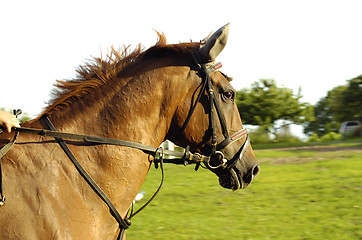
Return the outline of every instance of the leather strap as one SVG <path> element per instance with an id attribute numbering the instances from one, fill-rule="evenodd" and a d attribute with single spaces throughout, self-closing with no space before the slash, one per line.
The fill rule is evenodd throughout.
<path id="1" fill-rule="evenodd" d="M 158 149 L 153 147 L 138 143 L 122 140 L 102 137 L 86 135 L 74 134 L 54 131 L 50 130 L 29 128 L 19 127 L 21 128 L 13 128 L 14 131 L 30 134 L 32 134 L 57 138 L 62 138 L 70 140 L 85 141 L 94 144 L 109 144 L 113 145 L 129 147 L 139 149 L 150 155 L 154 156 Z M 196 153 L 191 153 L 188 147 L 183 152 L 168 150 L 163 150 L 163 154 L 172 156 L 175 158 L 167 159 L 165 158 L 163 159 L 164 163 L 180 164 L 184 165 L 205 163 L 206 164 L 210 161 L 210 157 Z M 156 167 L 158 164 L 160 160 L 156 159 L 154 161 Z"/>
<path id="2" fill-rule="evenodd" d="M 76 134 L 60 132 L 50 130 L 20 127 L 21 128 L 13 128 L 14 131 L 25 133 L 57 138 L 61 138 L 71 140 L 81 141 L 85 141 L 94 144 L 107 144 L 135 148 L 141 150 L 146 153 L 154 156 L 158 149 L 157 148 L 139 143 L 124 140 L 109 138 L 95 136 Z M 164 150 L 164 155 L 170 155 L 176 157 L 175 159 L 165 159 L 164 158 L 165 162 L 178 164 L 182 160 L 182 165 L 185 160 L 188 164 L 195 163 L 203 162 L 205 163 L 209 161 L 210 157 L 198 154 L 193 154 L 186 148 L 184 152 L 168 150 Z"/>
<path id="3" fill-rule="evenodd" d="M 120 228 L 120 232 L 118 238 L 118 239 L 122 239 L 123 238 L 124 230 L 128 228 L 130 226 L 130 222 L 125 219 L 123 219 L 111 201 L 108 197 L 92 178 L 81 165 L 76 158 L 72 152 L 66 144 L 62 138 L 56 137 L 55 138 L 61 147 L 75 166 L 78 171 L 80 174 L 93 189 L 109 208 L 113 217 L 115 218 L 118 223 Z M 51 122 L 48 117 L 43 118 L 48 126 L 52 131 L 56 131 L 55 127 Z"/>
<path id="4" fill-rule="evenodd" d="M 245 136 L 248 132 L 246 128 L 245 127 L 239 131 L 235 133 L 231 136 L 226 138 L 226 139 L 217 145 L 217 149 L 218 151 L 224 148 L 228 145 L 237 140 Z"/>

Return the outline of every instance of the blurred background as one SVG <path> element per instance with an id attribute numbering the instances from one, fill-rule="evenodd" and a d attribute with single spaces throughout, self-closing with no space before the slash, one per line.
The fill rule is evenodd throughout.
<path id="1" fill-rule="evenodd" d="M 248 126 L 255 153 L 261 164 L 261 173 L 252 185 L 246 190 L 231 192 L 220 187 L 215 176 L 202 168 L 196 173 L 190 168 L 167 166 L 165 187 L 155 201 L 136 218 L 128 233 L 129 239 L 285 239 L 362 239 L 361 224 L 361 198 L 362 108 L 362 51 L 361 16 L 362 2 L 358 0 L 318 0 L 290 1 L 286 0 L 224 1 L 165 1 L 65 0 L 59 1 L 19 0 L 0 3 L 0 62 L 1 82 L 0 108 L 7 110 L 19 108 L 23 110 L 22 121 L 38 116 L 47 104 L 55 80 L 74 79 L 77 67 L 92 57 L 106 56 L 112 46 L 118 48 L 129 45 L 131 50 L 141 43 L 145 50 L 157 42 L 157 31 L 165 33 L 168 43 L 199 41 L 226 23 L 231 22 L 228 44 L 218 58 L 223 64 L 222 71 L 234 79 L 231 84 L 237 91 L 237 104 L 244 123 Z M 142 190 L 145 199 L 149 198 L 159 182 L 159 172 L 151 169 Z"/>

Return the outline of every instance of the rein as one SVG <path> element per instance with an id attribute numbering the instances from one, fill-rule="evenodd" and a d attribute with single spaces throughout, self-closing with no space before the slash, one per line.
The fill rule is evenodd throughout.
<path id="1" fill-rule="evenodd" d="M 128 147 L 141 150 L 145 153 L 150 155 L 155 156 L 159 148 L 154 147 L 130 141 L 110 138 L 87 135 L 75 134 L 71 133 L 59 132 L 55 130 L 38 129 L 32 128 L 19 127 L 15 127 L 11 129 L 18 132 L 56 138 L 60 138 L 70 140 L 82 141 L 87 142 L 93 144 L 103 144 L 121 146 Z M 198 154 L 192 154 L 187 147 L 184 152 L 175 151 L 169 150 L 163 150 L 163 154 L 178 157 L 173 159 L 164 159 L 164 162 L 170 163 L 174 162 L 176 164 L 189 164 L 201 162 L 205 163 L 209 161 L 210 157 Z"/>

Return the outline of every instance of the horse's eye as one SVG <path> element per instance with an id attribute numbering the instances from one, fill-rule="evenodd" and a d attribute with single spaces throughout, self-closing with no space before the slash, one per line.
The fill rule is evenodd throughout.
<path id="1" fill-rule="evenodd" d="M 229 90 L 230 91 L 225 91 L 223 94 L 224 99 L 227 100 L 232 100 L 230 101 L 234 100 L 234 97 L 235 95 L 233 91 Z"/>

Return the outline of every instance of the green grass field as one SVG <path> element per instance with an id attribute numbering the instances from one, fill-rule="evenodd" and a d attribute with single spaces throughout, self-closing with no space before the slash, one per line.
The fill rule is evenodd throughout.
<path id="1" fill-rule="evenodd" d="M 349 144 L 328 145 L 328 148 L 307 148 L 259 150 L 254 151 L 260 160 L 261 172 L 249 188 L 233 192 L 220 187 L 216 176 L 207 170 L 201 169 L 196 173 L 192 166 L 185 167 L 165 164 L 165 183 L 156 199 L 144 210 L 132 219 L 132 225 L 127 232 L 127 239 L 135 240 L 150 239 L 288 239 L 362 239 L 362 143 L 351 143 Z M 135 206 L 136 209 L 150 197 L 159 184 L 161 172 L 152 168 L 142 188 L 146 193 L 145 198 Z"/>

